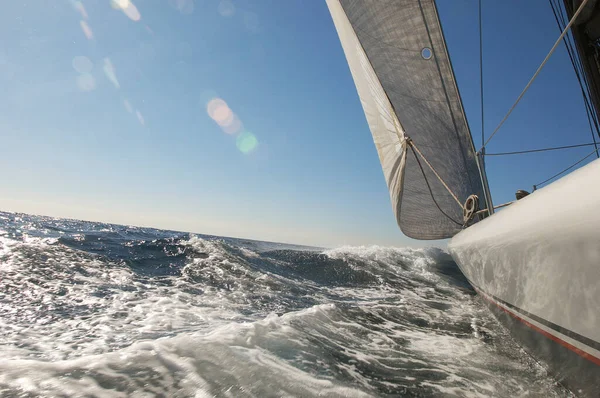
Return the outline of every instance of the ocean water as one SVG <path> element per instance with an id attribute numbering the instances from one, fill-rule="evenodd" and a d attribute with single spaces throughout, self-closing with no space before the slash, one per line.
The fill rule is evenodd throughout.
<path id="1" fill-rule="evenodd" d="M 460 273 L 452 259 L 441 250 L 380 247 L 342 247 L 329 250 L 143 228 L 0 212 L 0 397 L 74 396 L 101 397 L 326 397 L 408 396 L 419 397 L 561 397 L 570 395 L 549 377 L 543 367 L 526 355 L 494 319 Z"/>

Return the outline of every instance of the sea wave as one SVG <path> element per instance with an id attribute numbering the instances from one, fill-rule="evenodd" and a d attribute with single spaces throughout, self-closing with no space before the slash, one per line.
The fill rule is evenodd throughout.
<path id="1" fill-rule="evenodd" d="M 486 310 L 449 256 L 440 249 L 415 249 L 372 246 L 344 247 L 329 250 L 289 247 L 285 245 L 115 225 L 0 213 L 0 268 L 0 395 L 5 396 L 197 396 L 265 397 L 276 396 L 376 396 L 385 395 L 478 397 L 483 396 L 523 396 L 556 397 L 565 395 L 535 362 L 522 352 Z"/>

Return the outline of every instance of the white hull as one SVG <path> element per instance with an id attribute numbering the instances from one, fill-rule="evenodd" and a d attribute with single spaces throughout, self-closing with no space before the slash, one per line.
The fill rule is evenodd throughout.
<path id="1" fill-rule="evenodd" d="M 449 243 L 449 251 L 469 281 L 488 302 L 493 310 L 528 350 L 548 364 L 557 377 L 573 390 L 584 396 L 600 396 L 600 160 L 596 160 L 545 188 L 537 191 L 486 219 L 460 232 Z"/>

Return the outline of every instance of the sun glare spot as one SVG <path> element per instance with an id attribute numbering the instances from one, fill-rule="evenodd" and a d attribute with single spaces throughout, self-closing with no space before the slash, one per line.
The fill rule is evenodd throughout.
<path id="1" fill-rule="evenodd" d="M 88 40 L 90 40 L 94 38 L 94 36 L 93 32 L 89 26 L 86 21 L 82 20 L 81 19 L 80 24 L 81 28 L 85 36 Z"/>
<path id="2" fill-rule="evenodd" d="M 84 56 L 77 56 L 73 58 L 72 63 L 73 68 L 79 73 L 89 73 L 93 69 L 93 65 L 92 61 L 88 58 Z"/>
<path id="3" fill-rule="evenodd" d="M 123 10 L 123 11 L 130 19 L 134 21 L 138 21 L 141 19 L 141 15 L 138 10 L 133 3 L 130 3 L 128 7 Z"/>
<path id="4" fill-rule="evenodd" d="M 96 87 L 96 83 L 94 78 L 91 74 L 87 73 L 85 73 L 78 76 L 77 77 L 76 81 L 78 88 L 82 91 L 88 92 L 94 90 Z"/>
<path id="5" fill-rule="evenodd" d="M 111 7 L 114 9 L 120 10 L 127 7 L 130 2 L 130 0 L 111 0 L 110 3 Z"/>
<path id="6" fill-rule="evenodd" d="M 104 58 L 104 64 L 103 69 L 106 76 L 117 89 L 119 89 L 120 85 L 117 79 L 115 69 L 110 59 L 108 58 Z"/>
<path id="7" fill-rule="evenodd" d="M 222 16 L 226 17 L 230 17 L 234 15 L 235 11 L 235 7 L 231 1 L 227 0 L 221 0 L 218 7 L 218 11 Z"/>
<path id="8" fill-rule="evenodd" d="M 138 120 L 143 127 L 145 125 L 145 121 L 140 111 L 138 110 L 136 110 L 136 115 L 138 119 Z"/>
<path id="9" fill-rule="evenodd" d="M 169 0 L 169 4 L 175 9 L 181 13 L 187 15 L 193 13 L 194 9 L 194 1 L 192 0 Z"/>
<path id="10" fill-rule="evenodd" d="M 239 135 L 236 140 L 236 144 L 238 149 L 243 153 L 247 154 L 255 150 L 258 144 L 256 137 L 251 133 L 246 131 Z"/>
<path id="11" fill-rule="evenodd" d="M 134 21 L 138 21 L 141 19 L 141 15 L 136 6 L 129 0 L 111 0 L 111 6 L 115 9 L 119 9 L 124 12 L 127 17 Z"/>

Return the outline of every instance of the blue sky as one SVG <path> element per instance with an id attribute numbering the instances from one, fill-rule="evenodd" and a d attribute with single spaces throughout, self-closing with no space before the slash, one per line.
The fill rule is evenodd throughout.
<path id="1" fill-rule="evenodd" d="M 10 2 L 0 15 L 0 87 L 0 133 L 2 138 L 0 209 L 230 236 L 325 246 L 368 244 L 424 246 L 440 242 L 416 242 L 403 236 L 396 226 L 378 159 L 340 44 L 324 1 L 288 0 L 227 1 L 155 0 L 87 0 L 65 1 Z M 547 0 L 484 2 L 484 41 L 486 130 L 489 135 L 520 92 L 559 35 Z M 487 150 L 492 152 L 591 142 L 578 85 L 562 45 Z M 477 8 L 476 0 L 443 0 L 438 5 L 461 93 L 476 143 L 480 144 Z M 495 203 L 512 200 L 516 188 L 528 189 L 588 153 L 589 148 L 532 155 L 488 158 L 488 174 Z"/>

